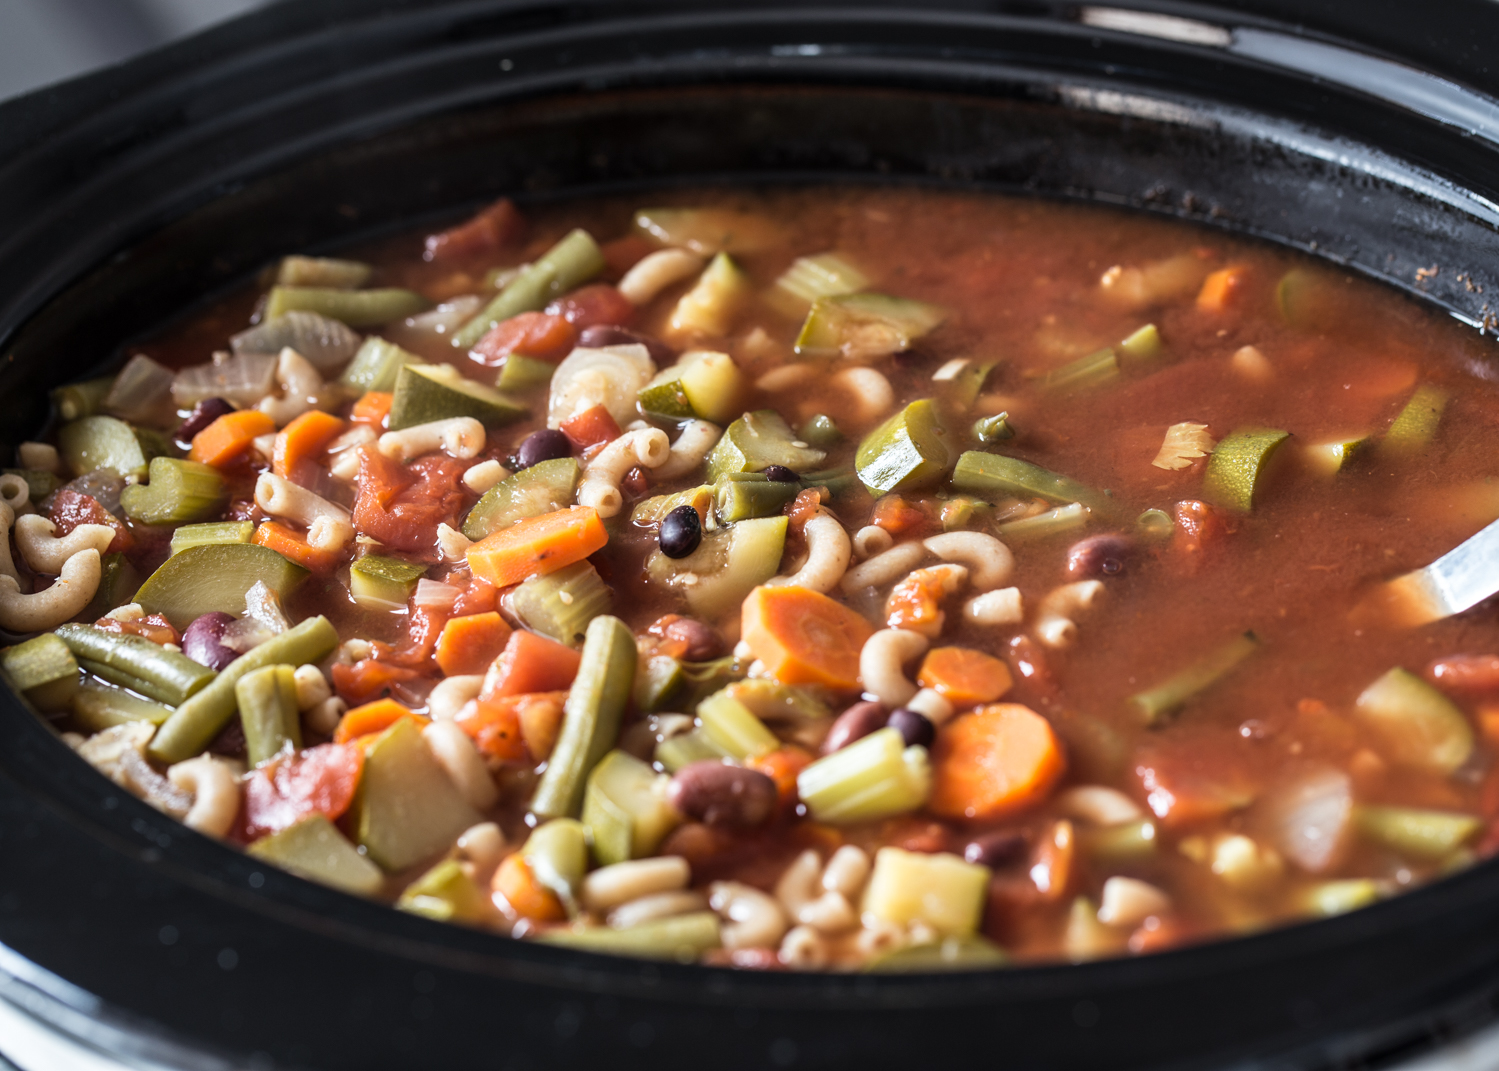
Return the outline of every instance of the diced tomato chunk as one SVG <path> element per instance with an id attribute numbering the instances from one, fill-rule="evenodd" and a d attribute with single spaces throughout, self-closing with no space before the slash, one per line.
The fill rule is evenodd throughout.
<path id="1" fill-rule="evenodd" d="M 560 428 L 576 449 L 580 451 L 612 441 L 621 435 L 621 429 L 607 408 L 602 405 L 597 405 L 561 423 Z"/>
<path id="2" fill-rule="evenodd" d="M 658 245 L 635 232 L 602 244 L 601 249 L 606 265 L 606 270 L 610 277 L 620 277 L 644 257 L 657 250 Z"/>
<path id="3" fill-rule="evenodd" d="M 520 704 L 533 696 L 510 696 L 496 699 L 480 699 L 465 709 L 456 722 L 474 741 L 481 753 L 492 762 L 524 762 L 528 757 L 520 719 Z"/>
<path id="4" fill-rule="evenodd" d="M 580 651 L 523 629 L 513 632 L 486 680 L 485 699 L 529 693 L 559 691 L 571 686 L 581 660 Z"/>
<path id="5" fill-rule="evenodd" d="M 430 261 L 474 257 L 501 249 L 518 241 L 525 231 L 525 220 L 510 199 L 502 198 L 462 224 L 428 237 L 425 242 L 425 259 Z"/>
<path id="6" fill-rule="evenodd" d="M 359 706 L 387 696 L 399 684 L 415 680 L 422 675 L 416 670 L 389 662 L 368 658 L 350 665 L 336 664 L 332 667 L 333 686 L 338 695 L 351 706 Z"/>
<path id="7" fill-rule="evenodd" d="M 561 317 L 579 331 L 594 325 L 629 326 L 635 314 L 635 306 L 613 286 L 601 283 L 583 287 L 555 300 L 546 307 L 546 313 Z"/>
<path id="8" fill-rule="evenodd" d="M 1195 574 L 1216 551 L 1228 533 L 1227 525 L 1219 512 L 1204 502 L 1190 500 L 1177 503 L 1174 511 L 1177 524 L 1172 539 L 1173 547 L 1188 574 Z"/>
<path id="9" fill-rule="evenodd" d="M 404 466 L 367 447 L 362 450 L 353 520 L 356 530 L 394 549 L 416 553 L 427 552 L 435 561 L 437 528 L 440 523 L 455 524 L 458 514 L 468 500 L 468 493 L 460 481 L 465 465 L 462 461 L 438 454 L 428 455 Z"/>
<path id="10" fill-rule="evenodd" d="M 65 487 L 54 493 L 49 511 L 49 518 L 56 527 L 55 535 L 61 537 L 70 533 L 81 524 L 102 524 L 115 529 L 116 535 L 105 553 L 129 553 L 135 546 L 134 536 L 123 521 L 113 515 L 95 498 Z"/>
<path id="11" fill-rule="evenodd" d="M 469 353 L 471 359 L 487 367 L 498 367 L 512 354 L 546 360 L 559 360 L 570 351 L 576 341 L 576 328 L 565 317 L 549 312 L 525 312 L 499 323 L 483 336 Z"/>
<path id="12" fill-rule="evenodd" d="M 99 619 L 93 624 L 99 629 L 119 634 L 136 635 L 161 645 L 170 644 L 181 645 L 181 635 L 162 614 L 153 614 L 128 621 L 106 616 Z"/>
<path id="13" fill-rule="evenodd" d="M 319 812 L 334 821 L 343 815 L 352 802 L 362 770 L 363 752 L 362 748 L 330 743 L 274 759 L 254 771 L 245 782 L 242 823 L 246 839 L 253 840 L 288 827 L 305 816 Z"/>

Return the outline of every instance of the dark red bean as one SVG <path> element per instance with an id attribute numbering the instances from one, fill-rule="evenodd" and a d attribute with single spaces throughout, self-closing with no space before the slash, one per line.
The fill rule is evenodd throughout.
<path id="1" fill-rule="evenodd" d="M 889 715 L 887 725 L 900 731 L 906 746 L 918 745 L 924 747 L 930 747 L 935 737 L 935 726 L 927 717 L 916 711 L 905 708 L 898 708 Z"/>
<path id="2" fill-rule="evenodd" d="M 1010 665 L 1020 679 L 1034 688 L 1043 699 L 1049 700 L 1055 697 L 1057 690 L 1055 679 L 1050 669 L 1048 660 L 1039 645 L 1028 636 L 1018 634 L 1008 642 L 1006 652 Z"/>
<path id="3" fill-rule="evenodd" d="M 540 429 L 528 435 L 518 448 L 515 456 L 520 469 L 529 468 L 543 461 L 565 458 L 571 455 L 572 447 L 571 442 L 562 431 L 554 429 Z"/>
<path id="4" fill-rule="evenodd" d="M 215 611 L 201 615 L 190 624 L 183 634 L 182 642 L 183 654 L 188 658 L 217 672 L 239 657 L 239 652 L 222 644 L 221 639 L 226 628 L 236 620 L 226 612 Z"/>
<path id="5" fill-rule="evenodd" d="M 675 361 L 676 352 L 673 348 L 656 338 L 616 326 L 597 325 L 585 328 L 579 335 L 578 345 L 587 348 L 602 348 L 608 346 L 632 344 L 645 345 L 652 359 L 660 366 Z"/>
<path id="6" fill-rule="evenodd" d="M 1132 555 L 1134 547 L 1131 540 L 1119 534 L 1110 533 L 1091 537 L 1074 544 L 1068 552 L 1066 570 L 1070 579 L 1083 579 L 1116 576 L 1124 571 Z"/>
<path id="7" fill-rule="evenodd" d="M 635 315 L 635 306 L 614 287 L 607 284 L 593 284 L 574 291 L 548 304 L 545 309 L 546 314 L 561 316 L 580 331 L 593 326 L 627 327 Z"/>
<path id="8" fill-rule="evenodd" d="M 1026 837 L 1018 831 L 1006 830 L 981 835 L 976 837 L 965 846 L 963 856 L 966 861 L 993 869 L 1013 863 L 1025 856 L 1027 847 Z"/>
<path id="9" fill-rule="evenodd" d="M 711 626 L 692 618 L 674 614 L 670 614 L 659 619 L 649 627 L 649 633 L 663 639 L 663 652 L 682 661 L 699 662 L 712 660 L 722 653 L 724 644 L 721 635 Z"/>
<path id="10" fill-rule="evenodd" d="M 822 752 L 829 755 L 885 726 L 890 715 L 879 702 L 865 701 L 853 705 L 843 712 L 834 722 L 822 745 Z"/>
<path id="11" fill-rule="evenodd" d="M 1432 661 L 1425 670 L 1428 680 L 1446 690 L 1465 692 L 1483 692 L 1499 690 L 1499 655 L 1452 655 Z"/>
<path id="12" fill-rule="evenodd" d="M 762 470 L 762 474 L 771 482 L 799 482 L 800 477 L 792 470 L 785 466 L 772 464 Z"/>
<path id="13" fill-rule="evenodd" d="M 174 437 L 179 441 L 188 442 L 217 419 L 234 411 L 234 407 L 224 399 L 215 397 L 201 400 L 179 426 Z"/>
<path id="14" fill-rule="evenodd" d="M 710 826 L 748 828 L 761 825 L 771 817 L 778 803 L 775 781 L 761 772 L 710 760 L 689 763 L 676 772 L 667 790 L 668 801 L 682 814 Z"/>

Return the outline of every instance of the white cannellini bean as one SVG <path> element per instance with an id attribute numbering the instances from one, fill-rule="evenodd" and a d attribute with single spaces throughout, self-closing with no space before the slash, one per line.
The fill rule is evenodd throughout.
<path id="1" fill-rule="evenodd" d="M 52 521 L 38 514 L 27 514 L 16 519 L 14 527 L 15 543 L 23 559 L 33 571 L 54 576 L 60 573 L 65 562 L 75 554 L 86 549 L 93 549 L 102 555 L 115 538 L 114 529 L 106 525 L 94 524 L 81 524 L 65 536 L 55 536 L 56 528 Z"/>
<path id="2" fill-rule="evenodd" d="M 617 285 L 617 290 L 635 306 L 647 305 L 664 289 L 701 271 L 705 262 L 702 257 L 686 249 L 668 248 L 651 253 L 631 267 Z"/>
<path id="3" fill-rule="evenodd" d="M 687 422 L 681 430 L 675 443 L 671 446 L 670 455 L 665 462 L 653 471 L 654 478 L 663 481 L 675 479 L 696 471 L 721 437 L 722 431 L 716 424 L 705 420 L 695 419 Z"/>
<path id="4" fill-rule="evenodd" d="M 18 582 L 9 575 L 0 575 L 0 628 L 20 633 L 50 630 L 78 615 L 94 597 L 102 576 L 101 560 L 98 551 L 90 548 L 76 553 L 63 564 L 58 578 L 44 590 L 29 595 L 20 593 Z"/>
<path id="5" fill-rule="evenodd" d="M 306 664 L 295 669 L 294 674 L 298 711 L 305 712 L 326 701 L 331 695 L 330 685 L 316 665 Z"/>
<path id="6" fill-rule="evenodd" d="M 485 676 L 477 675 L 459 675 L 446 677 L 437 683 L 428 695 L 428 714 L 433 720 L 452 721 L 463 707 L 481 693 Z"/>
<path id="7" fill-rule="evenodd" d="M 623 506 L 623 497 L 619 489 L 619 483 L 630 469 L 636 466 L 653 469 L 663 465 L 670 456 L 671 444 L 665 432 L 652 428 L 625 433 L 608 444 L 584 469 L 578 485 L 577 500 L 579 505 L 595 509 L 603 519 L 615 516 Z"/>
<path id="8" fill-rule="evenodd" d="M 457 840 L 456 847 L 460 856 L 480 869 L 492 871 L 503 858 L 507 845 L 506 838 L 498 825 L 493 822 L 483 822 L 469 828 Z"/>
<path id="9" fill-rule="evenodd" d="M 477 810 L 485 811 L 498 801 L 498 790 L 477 747 L 467 733 L 452 721 L 434 721 L 423 727 L 423 735 L 432 753 L 466 801 Z"/>
<path id="10" fill-rule="evenodd" d="M 807 561 L 792 575 L 774 577 L 766 583 L 770 586 L 798 586 L 825 593 L 833 589 L 843 577 L 848 566 L 851 554 L 851 545 L 848 534 L 836 517 L 824 509 L 819 509 L 816 515 L 806 523 L 804 530 L 808 549 Z"/>
<path id="11" fill-rule="evenodd" d="M 783 872 L 774 889 L 774 895 L 791 916 L 795 916 L 801 907 L 815 899 L 820 893 L 819 885 L 822 868 L 821 858 L 814 849 L 806 849 Z"/>
<path id="12" fill-rule="evenodd" d="M 851 367 L 838 372 L 829 379 L 829 384 L 849 397 L 853 404 L 851 419 L 858 424 L 870 424 L 882 417 L 894 406 L 895 398 L 893 389 L 885 376 L 870 367 Z"/>
<path id="13" fill-rule="evenodd" d="M 888 550 L 894 545 L 893 536 L 884 528 L 871 524 L 861 528 L 852 536 L 852 547 L 855 557 L 862 561 L 871 558 Z"/>
<path id="14" fill-rule="evenodd" d="M 963 607 L 963 618 L 970 623 L 980 625 L 1001 626 L 1019 624 L 1024 618 L 1023 600 L 1019 588 L 1008 587 L 979 594 L 967 600 Z"/>
<path id="15" fill-rule="evenodd" d="M 1059 813 L 1066 817 L 1078 819 L 1105 826 L 1132 821 L 1143 816 L 1143 811 L 1136 802 L 1116 789 L 1098 785 L 1082 785 L 1066 790 L 1057 797 L 1056 802 Z"/>
<path id="16" fill-rule="evenodd" d="M 469 489 L 480 495 L 485 493 L 512 474 L 499 461 L 491 459 L 472 466 L 464 472 L 462 480 Z"/>
<path id="17" fill-rule="evenodd" d="M 906 676 L 903 666 L 926 653 L 929 645 L 928 639 L 920 633 L 904 629 L 885 629 L 876 632 L 865 642 L 860 654 L 860 682 L 865 692 L 871 694 L 889 710 L 903 706 L 917 694 L 919 687 Z"/>
<path id="18" fill-rule="evenodd" d="M 922 714 L 935 726 L 939 726 L 951 719 L 955 711 L 951 702 L 935 690 L 928 688 L 920 688 L 914 696 L 905 703 L 905 708 Z"/>
<path id="19" fill-rule="evenodd" d="M 583 880 L 581 898 L 584 908 L 596 914 L 604 914 L 621 905 L 645 896 L 684 889 L 690 881 L 690 868 L 686 859 L 680 856 L 659 856 L 611 864 L 590 872 Z"/>
<path id="20" fill-rule="evenodd" d="M 1077 631 L 1075 616 L 1091 608 L 1104 589 L 1101 581 L 1089 580 L 1061 585 L 1044 596 L 1038 605 L 1035 627 L 1037 638 L 1046 646 L 1053 648 L 1065 648 L 1075 642 Z"/>
<path id="21" fill-rule="evenodd" d="M 765 393 L 778 393 L 804 385 L 817 378 L 818 370 L 808 363 L 799 363 L 780 366 L 762 375 L 756 382 L 756 388 Z"/>
<path id="22" fill-rule="evenodd" d="M 292 520 L 307 527 L 307 542 L 318 550 L 340 550 L 354 538 L 354 530 L 349 512 L 310 491 L 272 473 L 261 473 L 255 485 L 255 502 L 267 513 Z"/>
<path id="23" fill-rule="evenodd" d="M 717 881 L 709 887 L 709 905 L 726 922 L 721 931 L 722 946 L 729 949 L 760 948 L 775 948 L 790 926 L 786 913 L 776 899 L 760 890 L 739 882 Z"/>
<path id="24" fill-rule="evenodd" d="M 61 467 L 58 453 L 55 447 L 49 444 L 31 441 L 20 443 L 17 449 L 18 460 L 21 467 L 29 470 L 53 473 L 59 472 Z"/>
<path id="25" fill-rule="evenodd" d="M 409 460 L 440 449 L 457 459 L 467 459 L 475 457 L 485 449 L 486 433 L 483 423 L 472 417 L 453 417 L 429 422 L 382 434 L 378 441 L 378 449 L 383 455 L 398 460 Z"/>
<path id="26" fill-rule="evenodd" d="M 871 870 L 871 862 L 867 852 L 852 844 L 839 847 L 829 859 L 823 871 L 820 884 L 824 890 L 838 892 L 853 901 L 863 889 Z"/>
<path id="27" fill-rule="evenodd" d="M 898 579 L 928 557 L 929 552 L 920 541 L 912 541 L 896 545 L 846 572 L 840 586 L 843 591 L 850 594 L 872 587 L 881 587 Z"/>
<path id="28" fill-rule="evenodd" d="M 1103 886 L 1097 916 L 1099 921 L 1108 925 L 1124 927 L 1135 927 L 1149 917 L 1161 915 L 1170 910 L 1171 902 L 1169 896 L 1157 887 L 1140 880 L 1116 875 L 1108 879 Z"/>
<path id="29" fill-rule="evenodd" d="M 923 541 L 927 549 L 944 561 L 960 563 L 967 567 L 969 582 L 975 591 L 986 592 L 999 587 L 1008 581 L 1014 570 L 1014 556 L 1001 541 L 985 533 L 966 531 L 957 531 L 929 537 Z"/>
<path id="30" fill-rule="evenodd" d="M 166 775 L 174 786 L 192 795 L 193 801 L 183 821 L 189 828 L 213 837 L 225 837 L 233 825 L 241 805 L 241 784 L 238 770 L 222 759 L 204 754 L 171 766 Z"/>
<path id="31" fill-rule="evenodd" d="M 307 728 L 321 735 L 332 736 L 348 707 L 344 700 L 336 696 L 332 696 L 303 713 L 303 722 Z"/>
<path id="32" fill-rule="evenodd" d="M 630 901 L 616 908 L 608 914 L 606 921 L 611 928 L 626 929 L 651 921 L 706 910 L 708 906 L 707 898 L 697 891 L 680 890 L 654 894 Z"/>

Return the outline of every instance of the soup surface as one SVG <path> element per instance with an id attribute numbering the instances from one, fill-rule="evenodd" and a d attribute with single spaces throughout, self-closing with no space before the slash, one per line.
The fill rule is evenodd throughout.
<path id="1" fill-rule="evenodd" d="M 572 947 L 766 969 L 927 969 L 1134 954 L 1358 908 L 1489 854 L 1499 796 L 1499 632 L 1486 608 L 1422 625 L 1381 585 L 1435 559 L 1499 515 L 1499 401 L 1488 344 L 1399 296 L 1286 253 L 1184 226 L 1110 211 L 952 192 L 829 188 L 570 204 L 521 213 L 504 200 L 446 232 L 387 240 L 344 261 L 288 255 L 253 288 L 136 347 L 119 375 L 58 390 L 55 434 L 24 446 L 0 486 L 13 545 L 0 586 L 0 627 L 37 636 L 0 655 L 7 674 L 91 765 L 165 812 L 300 875 L 431 917 Z"/>

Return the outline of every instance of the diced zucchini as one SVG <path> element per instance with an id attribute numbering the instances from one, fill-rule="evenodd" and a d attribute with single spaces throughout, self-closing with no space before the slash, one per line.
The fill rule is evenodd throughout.
<path id="1" fill-rule="evenodd" d="M 78 686 L 68 705 L 76 721 L 89 732 L 98 732 L 134 721 L 143 721 L 161 726 L 173 713 L 170 707 L 136 696 L 121 688 L 89 682 Z"/>
<path id="2" fill-rule="evenodd" d="M 1397 666 L 1381 676 L 1360 694 L 1355 703 L 1355 717 L 1375 739 L 1387 758 L 1396 763 L 1439 775 L 1450 774 L 1469 759 L 1474 749 L 1473 733 L 1464 715 L 1445 695 L 1419 677 Z"/>
<path id="3" fill-rule="evenodd" d="M 920 922 L 943 936 L 963 937 L 973 934 L 979 925 L 991 874 L 987 867 L 970 863 L 951 853 L 919 853 L 888 846 L 878 849 L 862 905 L 862 911 L 903 928 Z"/>
<path id="4" fill-rule="evenodd" d="M 870 279 L 845 257 L 837 252 L 829 252 L 818 255 L 799 257 L 791 265 L 774 283 L 769 295 L 770 303 L 790 317 L 805 317 L 811 306 L 817 299 L 854 293 L 864 289 L 870 284 Z"/>
<path id="5" fill-rule="evenodd" d="M 448 859 L 437 864 L 405 889 L 396 903 L 398 909 L 439 921 L 478 925 L 491 918 L 495 910 L 488 894 L 465 872 L 458 860 Z"/>
<path id="6" fill-rule="evenodd" d="M 362 262 L 329 258 L 290 255 L 282 258 L 275 276 L 275 284 L 296 287 L 315 287 L 335 289 L 355 289 L 367 282 L 373 271 L 372 266 Z"/>
<path id="7" fill-rule="evenodd" d="M 569 457 L 544 461 L 512 474 L 485 493 L 470 511 L 463 524 L 463 534 L 472 540 L 478 541 L 521 520 L 562 509 L 572 503 L 581 471 L 576 460 Z"/>
<path id="8" fill-rule="evenodd" d="M 1163 352 L 1163 346 L 1157 327 L 1152 323 L 1143 326 L 1119 342 L 1115 348 L 1122 362 L 1129 365 L 1144 365 L 1159 359 Z"/>
<path id="9" fill-rule="evenodd" d="M 604 269 L 605 260 L 596 242 L 586 231 L 575 228 L 542 256 L 508 280 L 499 294 L 477 315 L 454 334 L 452 344 L 463 351 L 471 348 L 492 328 L 500 322 L 524 312 L 540 310 L 551 300 L 581 285 Z"/>
<path id="10" fill-rule="evenodd" d="M 772 516 L 781 512 L 803 488 L 800 482 L 771 481 L 760 473 L 744 473 L 733 472 L 720 475 L 714 486 L 714 514 L 722 525 L 758 517 Z"/>
<path id="11" fill-rule="evenodd" d="M 412 592 L 426 572 L 426 566 L 380 555 L 364 555 L 350 566 L 350 593 L 356 602 L 367 608 L 379 610 L 399 610 L 405 608 Z"/>
<path id="12" fill-rule="evenodd" d="M 679 823 L 680 817 L 667 801 L 666 792 L 670 779 L 629 754 L 616 750 L 608 753 L 589 776 L 582 813 L 582 823 L 588 830 L 594 857 L 601 866 L 651 855 L 664 837 Z"/>
<path id="13" fill-rule="evenodd" d="M 906 350 L 915 341 L 930 332 L 946 318 L 946 310 L 928 303 L 876 293 L 857 293 L 819 299 L 813 303 L 794 345 L 798 354 L 820 357 L 842 356 L 852 360 L 868 360 Z"/>
<path id="14" fill-rule="evenodd" d="M 728 472 L 758 472 L 771 465 L 780 465 L 799 473 L 807 471 L 826 459 L 825 452 L 800 443 L 780 413 L 767 409 L 745 413 L 730 423 L 708 458 L 707 478 L 711 481 Z"/>
<path id="15" fill-rule="evenodd" d="M 899 730 L 887 727 L 879 730 L 842 749 L 811 763 L 800 772 L 797 781 L 798 794 L 816 821 L 835 824 L 861 822 L 914 810 L 924 805 L 930 792 L 931 776 L 926 750 L 918 745 L 906 746 Z"/>
<path id="16" fill-rule="evenodd" d="M 370 336 L 364 340 L 338 382 L 352 391 L 392 391 L 400 369 L 407 366 L 422 366 L 428 362 L 397 345 L 377 336 Z"/>
<path id="17" fill-rule="evenodd" d="M 776 728 L 779 736 L 813 745 L 820 742 L 833 713 L 828 705 L 810 689 L 765 678 L 751 678 L 727 684 L 722 694 L 741 703 L 762 722 Z"/>
<path id="18" fill-rule="evenodd" d="M 572 929 L 551 929 L 536 938 L 539 942 L 560 947 L 606 954 L 670 960 L 686 963 L 695 962 L 702 953 L 721 946 L 720 921 L 712 911 L 702 911 L 658 919 L 621 929 L 604 926 L 589 926 Z"/>
<path id="19" fill-rule="evenodd" d="M 495 390 L 465 377 L 452 364 L 402 366 L 397 373 L 389 419 L 389 430 L 399 430 L 421 424 L 457 417 L 473 417 L 487 428 L 498 428 L 522 418 L 528 413 L 525 407 Z"/>
<path id="20" fill-rule="evenodd" d="M 1010 959 L 1003 949 L 986 938 L 976 934 L 960 937 L 950 936 L 934 942 L 908 946 L 877 956 L 864 969 L 872 973 L 920 973 L 991 969 L 1009 965 Z"/>
<path id="21" fill-rule="evenodd" d="M 519 852 L 537 883 L 553 892 L 571 915 L 576 914 L 581 886 L 588 867 L 587 829 L 579 820 L 571 818 L 555 818 L 539 825 L 534 829 Z"/>
<path id="22" fill-rule="evenodd" d="M 170 545 L 170 553 L 174 556 L 194 547 L 201 546 L 247 544 L 251 542 L 256 527 L 251 521 L 222 521 L 183 525 L 174 530 Z"/>
<path id="23" fill-rule="evenodd" d="M 784 548 L 788 519 L 784 515 L 740 521 L 729 528 L 705 533 L 699 548 L 686 558 L 670 559 L 657 550 L 647 560 L 647 572 L 651 579 L 682 594 L 695 615 L 714 620 L 736 610 L 750 591 L 776 574 Z"/>
<path id="24" fill-rule="evenodd" d="M 1381 886 L 1369 877 L 1319 882 L 1305 890 L 1302 896 L 1303 907 L 1309 914 L 1325 917 L 1336 916 L 1375 903 L 1381 896 Z"/>
<path id="25" fill-rule="evenodd" d="M 1214 503 L 1243 512 L 1249 512 L 1259 491 L 1267 465 L 1278 449 L 1289 437 L 1289 433 L 1278 429 L 1253 428 L 1235 431 L 1221 441 L 1210 456 L 1204 478 L 1202 491 L 1205 498 Z"/>
<path id="26" fill-rule="evenodd" d="M 548 386 L 556 369 L 556 363 L 512 353 L 505 359 L 495 385 L 497 390 L 504 392 L 522 392 L 539 389 Z"/>
<path id="27" fill-rule="evenodd" d="M 698 705 L 697 715 L 704 738 L 710 746 L 738 762 L 743 762 L 775 750 L 780 746 L 777 738 L 744 703 L 721 691 L 710 696 Z"/>
<path id="28" fill-rule="evenodd" d="M 1107 499 L 1097 491 L 1073 479 L 1017 458 L 979 451 L 967 451 L 960 456 L 954 469 L 951 483 L 955 489 L 972 493 L 992 502 L 1007 496 L 1039 497 L 1060 503 L 1079 503 L 1095 511 L 1107 511 Z"/>
<path id="29" fill-rule="evenodd" d="M 731 209 L 689 207 L 685 208 L 646 208 L 635 212 L 634 225 L 641 233 L 664 246 L 681 246 L 706 257 L 720 252 L 751 253 L 776 247 L 785 239 L 784 229 L 768 216 Z"/>
<path id="30" fill-rule="evenodd" d="M 595 618 L 609 612 L 612 604 L 612 593 L 591 563 L 583 560 L 551 573 L 529 579 L 518 586 L 510 596 L 509 610 L 528 629 L 572 646 L 582 645 L 589 623 Z"/>
<path id="31" fill-rule="evenodd" d="M 379 868 L 356 849 L 323 813 L 315 812 L 284 829 L 254 842 L 246 849 L 249 854 L 304 878 L 356 895 L 372 896 L 380 891 L 384 879 Z"/>
<path id="32" fill-rule="evenodd" d="M 401 871 L 449 848 L 463 831 L 483 819 L 461 796 L 450 778 L 432 754 L 415 720 L 403 718 L 366 746 L 363 772 L 351 811 L 358 841 L 370 859 L 388 871 Z"/>
<path id="33" fill-rule="evenodd" d="M 262 582 L 284 602 L 294 588 L 308 575 L 308 571 L 272 550 L 253 544 L 215 544 L 193 547 L 171 557 L 142 584 L 134 599 L 149 613 L 162 613 L 177 629 L 182 629 L 204 613 L 222 611 L 239 616 L 245 612 L 245 594 L 256 582 Z"/>
<path id="34" fill-rule="evenodd" d="M 1260 643 L 1254 633 L 1245 631 L 1156 686 L 1131 697 L 1129 701 L 1147 726 L 1158 726 L 1173 712 L 1194 696 L 1214 685 L 1258 649 Z"/>
<path id="35" fill-rule="evenodd" d="M 1373 440 L 1367 435 L 1357 433 L 1304 446 L 1301 452 L 1306 466 L 1320 477 L 1329 478 L 1337 474 L 1354 458 L 1365 451 Z"/>
<path id="36" fill-rule="evenodd" d="M 720 252 L 716 255 L 691 289 L 679 299 L 668 323 L 672 332 L 684 332 L 713 337 L 722 337 L 728 333 L 736 316 L 752 295 L 749 279 L 728 254 Z"/>
<path id="37" fill-rule="evenodd" d="M 121 506 L 132 521 L 149 525 L 176 525 L 200 521 L 218 512 L 228 497 L 228 489 L 222 476 L 212 467 L 196 462 L 156 456 L 149 463 L 149 483 L 125 486 L 121 494 Z"/>
<path id="38" fill-rule="evenodd" d="M 945 432 L 935 405 L 930 399 L 921 399 L 911 403 L 888 419 L 866 437 L 858 448 L 855 463 L 859 478 L 872 495 L 917 489 L 933 484 L 946 472 L 950 458 Z"/>
<path id="39" fill-rule="evenodd" d="M 14 688 L 21 693 L 35 706 L 44 712 L 66 709 L 79 687 L 79 666 L 69 647 L 55 634 L 47 633 L 0 652 L 0 665 Z"/>
<path id="40" fill-rule="evenodd" d="M 107 416 L 88 416 L 62 426 L 58 433 L 58 449 L 65 467 L 75 475 L 82 475 L 98 469 L 109 469 L 123 477 L 146 475 L 148 462 L 159 451 L 142 439 L 130 425 L 116 418 Z"/>
<path id="41" fill-rule="evenodd" d="M 1455 851 L 1479 834 L 1483 824 L 1479 818 L 1466 813 L 1403 807 L 1377 806 L 1360 806 L 1355 809 L 1354 818 L 1356 828 L 1367 837 L 1408 856 L 1438 859 Z"/>
<path id="42" fill-rule="evenodd" d="M 1420 385 L 1392 424 L 1381 445 L 1381 451 L 1388 455 L 1404 456 L 1418 452 L 1429 444 L 1435 435 L 1449 396 L 1445 390 L 1430 384 Z"/>
<path id="43" fill-rule="evenodd" d="M 749 388 L 749 382 L 728 353 L 700 350 L 684 354 L 677 364 L 661 371 L 638 394 L 638 406 L 648 416 L 670 421 L 683 421 L 698 417 L 722 424 L 730 421 L 742 411 L 744 397 Z"/>
<path id="44" fill-rule="evenodd" d="M 309 311 L 337 320 L 351 327 L 372 326 L 406 318 L 428 310 L 432 305 L 424 296 L 409 290 L 391 288 L 356 291 L 323 287 L 278 286 L 270 290 L 264 310 L 264 319 L 271 320 L 293 311 Z"/>

